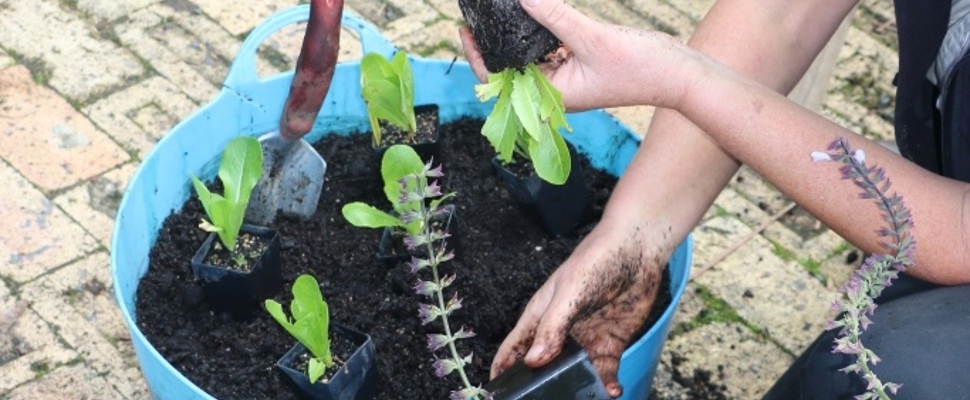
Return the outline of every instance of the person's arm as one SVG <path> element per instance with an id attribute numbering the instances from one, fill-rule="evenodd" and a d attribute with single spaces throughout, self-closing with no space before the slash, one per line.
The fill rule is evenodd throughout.
<path id="1" fill-rule="evenodd" d="M 673 110 L 658 109 L 637 154 L 615 188 L 606 212 L 608 218 L 629 218 L 631 212 L 636 212 L 640 219 L 654 221 L 656 226 L 673 227 L 670 239 L 676 243 L 683 239 L 696 224 L 739 167 L 739 163 L 699 128 Z M 856 2 L 839 0 L 791 1 L 722 0 L 713 5 L 687 44 L 692 47 L 767 87 L 782 93 L 789 93 Z"/>
<path id="2" fill-rule="evenodd" d="M 621 389 L 615 378 L 619 356 L 652 307 L 660 270 L 674 247 L 686 236 L 740 165 L 708 136 L 674 111 L 658 110 L 649 133 L 614 191 L 600 223 L 532 299 L 493 361 L 493 376 L 522 357 L 529 366 L 541 366 L 558 354 L 568 331 L 586 348 L 612 395 L 618 395 Z M 690 44 L 780 92 L 790 91 L 855 2 L 842 0 L 788 1 L 721 0 L 711 9 L 694 34 Z M 654 49 L 637 40 L 643 33 L 593 22 L 558 0 L 544 0 L 537 6 L 522 5 L 535 19 L 553 31 L 573 51 L 570 59 L 549 74 L 569 109 L 638 104 L 644 90 L 635 83 L 636 66 L 645 71 L 655 66 L 635 64 Z M 470 61 L 481 79 L 485 71 L 467 31 L 462 38 Z M 610 282 L 609 288 L 583 282 Z M 628 273 L 629 265 L 636 265 L 637 273 Z M 616 311 L 632 304 L 636 306 L 621 313 Z"/>
<path id="3" fill-rule="evenodd" d="M 862 249 L 874 253 L 884 253 L 888 251 L 879 243 L 886 240 L 876 233 L 887 224 L 873 201 L 860 199 L 859 190 L 851 181 L 841 179 L 838 164 L 812 163 L 811 151 L 823 150 L 838 137 L 845 137 L 852 147 L 863 150 L 867 164 L 881 166 L 892 183 L 892 191 L 900 194 L 911 211 L 914 227 L 911 233 L 917 242 L 913 267 L 907 271 L 920 278 L 939 284 L 970 284 L 969 246 L 970 226 L 968 219 L 970 184 L 938 176 L 870 141 L 789 101 L 783 97 L 711 61 L 699 57 L 694 59 L 692 70 L 699 77 L 687 89 L 678 109 L 730 153 L 751 167 L 822 222 Z"/>

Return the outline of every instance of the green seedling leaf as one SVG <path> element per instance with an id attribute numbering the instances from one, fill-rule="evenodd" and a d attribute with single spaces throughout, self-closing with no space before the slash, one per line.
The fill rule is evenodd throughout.
<path id="1" fill-rule="evenodd" d="M 414 149 L 406 145 L 393 145 L 385 152 L 382 158 L 381 170 L 385 194 L 398 215 L 402 215 L 406 212 L 419 210 L 421 205 L 417 202 L 401 203 L 401 197 L 403 190 L 400 179 L 411 176 L 416 176 L 423 171 L 424 163 Z M 421 227 L 422 221 L 412 221 L 411 223 L 402 225 L 407 232 L 416 233 Z M 408 179 L 407 190 L 413 190 L 417 184 L 413 179 Z"/>
<path id="2" fill-rule="evenodd" d="M 399 202 L 402 191 L 400 180 L 407 176 L 420 174 L 424 167 L 424 163 L 414 149 L 406 145 L 394 145 L 387 149 L 383 155 L 381 165 L 381 173 L 384 184 L 384 191 L 388 200 L 394 207 L 395 211 L 401 213 L 414 207 L 404 208 Z"/>
<path id="3" fill-rule="evenodd" d="M 416 122 L 414 114 L 414 98 L 413 75 L 409 60 L 404 52 L 399 52 L 389 61 L 378 53 L 368 53 L 361 61 L 361 94 L 367 105 L 375 146 L 379 146 L 381 142 L 381 131 L 378 121 L 385 121 L 407 132 L 413 133 L 416 129 Z"/>
<path id="4" fill-rule="evenodd" d="M 535 167 L 536 174 L 545 181 L 557 185 L 561 185 L 565 183 L 571 168 L 571 159 L 565 142 L 561 135 L 556 132 L 552 132 L 551 128 L 547 125 L 542 125 L 542 136 L 540 140 L 530 140 L 528 147 L 529 156 L 532 160 Z"/>
<path id="5" fill-rule="evenodd" d="M 210 192 L 198 178 L 192 175 L 193 184 L 200 200 L 209 218 L 209 226 L 202 228 L 217 232 L 221 241 L 229 251 L 234 250 L 239 231 L 241 227 L 252 191 L 261 176 L 263 157 L 261 147 L 257 139 L 250 137 L 237 137 L 228 143 L 223 153 L 218 174 L 225 191 L 225 196 Z"/>
<path id="6" fill-rule="evenodd" d="M 501 92 L 506 90 L 506 85 L 511 84 L 512 70 L 505 70 L 498 73 L 490 73 L 487 78 L 488 82 L 484 84 L 479 84 L 474 87 L 478 101 L 484 102 L 494 97 L 498 96 Z"/>
<path id="7" fill-rule="evenodd" d="M 539 91 L 540 99 L 540 115 L 543 121 L 547 121 L 554 132 L 559 132 L 559 128 L 564 128 L 568 131 L 572 130 L 568 124 L 565 117 L 565 108 L 562 99 L 561 92 L 554 87 L 548 79 L 535 64 L 531 64 L 527 67 L 526 72 L 533 77 Z"/>
<path id="8" fill-rule="evenodd" d="M 359 202 L 355 202 L 344 205 L 342 209 L 342 213 L 345 219 L 352 225 L 358 227 L 373 228 L 396 227 L 405 227 L 405 224 L 398 218 L 367 204 Z"/>
<path id="9" fill-rule="evenodd" d="M 511 109 L 511 93 L 512 85 L 511 81 L 506 81 L 503 89 L 495 106 L 483 125 L 482 132 L 489 141 L 497 153 L 499 158 L 502 162 L 507 163 L 511 161 L 514 150 L 517 137 L 521 134 L 522 126 L 516 115 Z"/>
<path id="10" fill-rule="evenodd" d="M 293 319 L 288 318 L 279 303 L 272 299 L 265 300 L 264 304 L 268 312 L 283 328 L 308 349 L 312 356 L 307 373 L 312 383 L 321 377 L 327 368 L 333 364 L 330 346 L 329 333 L 329 312 L 328 307 L 321 294 L 317 281 L 311 275 L 300 275 L 292 286 L 293 300 L 290 306 L 290 313 Z"/>
<path id="11" fill-rule="evenodd" d="M 311 384 L 315 383 L 319 378 L 323 376 L 326 370 L 326 368 L 323 363 L 319 359 L 315 358 L 311 358 L 308 363 L 308 369 L 307 373 L 309 380 Z"/>
<path id="12" fill-rule="evenodd" d="M 393 57 L 391 61 L 391 65 L 396 72 L 398 77 L 401 89 L 401 95 L 402 113 L 409 118 L 408 122 L 410 129 L 406 129 L 410 132 L 416 132 L 416 118 L 413 111 L 414 103 L 414 81 L 412 68 L 406 52 L 402 51 L 398 51 Z"/>
<path id="13" fill-rule="evenodd" d="M 513 84 L 511 96 L 511 104 L 519 121 L 527 133 L 535 140 L 541 140 L 542 131 L 539 106 L 540 100 L 539 92 L 534 79 L 531 75 L 514 73 Z"/>

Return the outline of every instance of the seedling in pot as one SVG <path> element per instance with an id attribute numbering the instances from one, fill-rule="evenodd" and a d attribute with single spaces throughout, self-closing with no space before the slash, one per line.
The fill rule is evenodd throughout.
<path id="1" fill-rule="evenodd" d="M 311 383 L 315 383 L 333 364 L 333 359 L 331 354 L 329 334 L 329 309 L 321 294 L 317 281 L 311 275 L 300 275 L 292 286 L 293 299 L 290 308 L 293 320 L 286 316 L 281 304 L 272 299 L 265 300 L 265 306 L 270 315 L 289 333 L 313 355 L 309 360 L 306 373 Z"/>
<path id="2" fill-rule="evenodd" d="M 347 203 L 342 209 L 342 213 L 346 220 L 353 225 L 359 227 L 385 229 L 385 237 L 392 236 L 400 237 L 419 233 L 422 228 L 423 220 L 405 220 L 407 215 L 416 211 L 422 206 L 406 194 L 414 188 L 402 186 L 401 179 L 407 176 L 420 174 L 426 167 L 414 149 L 406 145 L 393 145 L 385 152 L 382 158 L 381 173 L 384 184 L 384 192 L 393 209 L 393 213 L 389 213 L 367 204 L 360 202 Z M 394 257 L 379 251 L 378 258 L 387 258 L 387 263 L 393 264 L 397 261 L 407 261 L 410 257 L 406 254 L 400 254 Z M 440 192 L 440 187 L 435 185 L 428 190 L 435 190 Z"/>
<path id="3" fill-rule="evenodd" d="M 217 311 L 230 311 L 239 316 L 249 316 L 259 299 L 274 295 L 281 288 L 282 280 L 279 263 L 279 239 L 275 231 L 263 227 L 244 225 L 243 221 L 251 193 L 262 172 L 262 152 L 258 140 L 250 137 L 238 137 L 228 143 L 223 153 L 218 173 L 224 189 L 224 195 L 213 193 L 195 176 L 191 177 L 198 196 L 209 219 L 203 219 L 199 227 L 211 233 L 191 260 L 192 270 L 198 280 L 202 282 L 204 293 L 210 308 Z M 246 234 L 240 237 L 240 231 Z"/>
<path id="4" fill-rule="evenodd" d="M 208 232 L 215 232 L 227 250 L 231 252 L 235 250 L 237 239 L 249 201 L 250 195 L 261 175 L 263 158 L 260 144 L 257 139 L 250 137 L 237 137 L 230 141 L 224 150 L 218 174 L 224 188 L 224 195 L 211 193 L 204 183 L 194 176 L 191 177 L 198 196 L 209 218 L 201 220 L 200 228 Z"/>
<path id="5" fill-rule="evenodd" d="M 456 346 L 457 341 L 475 336 L 471 329 L 463 327 L 455 331 L 450 324 L 448 317 L 463 305 L 455 292 L 447 301 L 445 292 L 455 280 L 455 275 L 447 276 L 438 267 L 454 258 L 454 253 L 447 248 L 446 241 L 451 235 L 432 222 L 442 217 L 454 213 L 453 208 L 442 203 L 456 194 L 442 192 L 437 180 L 443 176 L 440 166 L 433 168 L 431 163 L 423 164 L 410 146 L 398 145 L 389 148 L 382 162 L 382 169 L 385 179 L 385 191 L 399 216 L 394 216 L 362 203 L 352 203 L 345 206 L 342 211 L 346 219 L 355 226 L 376 228 L 383 227 L 393 227 L 402 228 L 406 235 L 404 240 L 408 249 L 413 255 L 409 264 L 410 271 L 416 275 L 430 271 L 432 279 L 426 281 L 419 278 L 414 288 L 418 295 L 430 297 L 432 304 L 420 304 L 419 315 L 422 325 L 441 320 L 443 333 L 428 335 L 428 347 L 433 353 L 447 348 L 447 355 L 443 358 L 435 357 L 434 367 L 436 375 L 444 377 L 454 372 L 458 373 L 463 388 L 452 392 L 451 399 L 458 400 L 491 398 L 491 394 L 479 386 L 472 386 L 463 368 L 472 362 L 472 353 L 461 357 Z"/>
<path id="6" fill-rule="evenodd" d="M 565 183 L 571 171 L 571 158 L 565 141 L 560 133 L 560 128 L 572 131 L 565 118 L 565 110 L 560 93 L 534 64 L 530 64 L 522 70 L 510 69 L 488 75 L 488 83 L 475 86 L 476 95 L 482 102 L 498 97 L 493 110 L 484 123 L 482 131 L 497 153 L 497 158 L 504 164 L 511 163 L 515 154 L 532 163 L 538 176 L 549 183 L 560 185 Z"/>
<path id="7" fill-rule="evenodd" d="M 374 355 L 375 349 L 373 343 L 368 336 L 336 324 L 331 326 L 328 305 L 324 300 L 317 281 L 314 277 L 305 274 L 298 277 L 292 287 L 293 300 L 290 305 L 290 316 L 286 315 L 281 304 L 271 298 L 264 301 L 267 312 L 299 342 L 276 365 L 306 394 L 318 399 L 370 399 L 373 395 L 377 378 Z M 332 353 L 331 333 L 340 335 L 357 346 L 347 359 L 340 359 Z M 302 352 L 309 352 L 305 370 L 296 372 L 293 368 Z"/>
<path id="8" fill-rule="evenodd" d="M 366 103 L 372 130 L 373 146 L 379 155 L 392 143 L 397 143 L 414 145 L 418 153 L 428 160 L 438 155 L 437 143 L 439 138 L 439 118 L 437 105 L 414 106 L 414 81 L 412 68 L 406 53 L 400 50 L 389 61 L 379 54 L 371 53 L 364 56 L 360 63 L 361 73 L 361 94 Z"/>

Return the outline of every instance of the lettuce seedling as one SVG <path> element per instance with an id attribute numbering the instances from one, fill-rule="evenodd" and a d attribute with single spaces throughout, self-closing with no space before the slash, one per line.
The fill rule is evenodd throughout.
<path id="1" fill-rule="evenodd" d="M 372 129 L 374 145 L 380 147 L 382 131 L 379 121 L 383 120 L 395 126 L 408 133 L 410 139 L 416 132 L 416 118 L 414 112 L 414 88 L 412 68 L 405 52 L 399 50 L 389 61 L 381 55 L 374 53 L 370 53 L 364 56 L 360 63 L 361 81 L 361 94 L 366 103 Z"/>
<path id="2" fill-rule="evenodd" d="M 211 193 L 202 181 L 193 175 L 192 180 L 199 198 L 210 220 L 202 220 L 199 228 L 217 234 L 227 250 L 233 251 L 245 214 L 252 190 L 259 180 L 262 173 L 263 154 L 259 141 L 251 137 L 236 137 L 228 143 L 223 153 L 218 173 L 224 188 L 224 195 Z"/>
<path id="3" fill-rule="evenodd" d="M 290 305 L 290 313 L 293 319 L 288 318 L 282 308 L 281 304 L 272 299 L 265 300 L 265 306 L 270 315 L 288 332 L 306 348 L 312 356 L 308 362 L 307 375 L 311 384 L 316 382 L 333 364 L 329 336 L 329 312 L 328 307 L 322 296 L 318 283 L 312 275 L 300 275 L 292 286 L 292 293 L 294 298 Z"/>
<path id="4" fill-rule="evenodd" d="M 345 219 L 354 226 L 370 228 L 383 228 L 388 227 L 399 228 L 410 234 L 420 231 L 422 220 L 404 221 L 403 216 L 418 209 L 421 205 L 417 203 L 417 199 L 409 194 L 413 187 L 404 187 L 400 182 L 403 177 L 421 173 L 425 166 L 418 154 L 410 147 L 406 145 L 393 145 L 383 154 L 381 169 L 385 195 L 393 207 L 395 215 L 383 211 L 373 206 L 360 202 L 347 203 L 342 209 L 342 213 Z M 440 191 L 440 187 L 436 185 L 432 188 Z"/>
<path id="5" fill-rule="evenodd" d="M 507 165 L 515 154 L 532 161 L 537 175 L 547 182 L 558 185 L 564 184 L 571 170 L 571 160 L 567 146 L 560 132 L 560 128 L 572 131 L 565 118 L 565 110 L 560 92 L 553 86 L 535 64 L 530 64 L 522 71 L 512 68 L 488 75 L 488 83 L 477 85 L 475 89 L 477 97 L 482 102 L 498 97 L 495 106 L 483 125 L 482 132 L 492 145 L 501 161 Z"/>

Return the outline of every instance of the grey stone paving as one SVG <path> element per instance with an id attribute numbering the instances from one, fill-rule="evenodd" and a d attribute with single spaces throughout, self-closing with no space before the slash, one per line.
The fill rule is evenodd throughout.
<path id="1" fill-rule="evenodd" d="M 170 128 L 215 97 L 245 35 L 273 12 L 299 2 L 277 0 L 0 0 L 0 188 L 0 307 L 0 399 L 149 399 L 114 299 L 109 272 L 109 240 L 120 195 L 139 162 Z M 685 292 L 655 383 L 664 399 L 688 399 L 683 379 L 704 376 L 735 399 L 758 398 L 823 327 L 838 287 L 858 263 L 855 248 L 797 208 L 775 222 L 769 218 L 791 202 L 752 171 L 743 168 L 693 232 L 696 249 L 694 269 L 710 266 Z M 875 139 L 891 140 L 892 78 L 897 63 L 891 0 L 866 0 L 857 10 L 821 107 L 822 115 Z M 446 59 L 461 55 L 456 31 L 462 19 L 455 0 L 347 0 L 348 9 L 373 22 L 397 45 L 418 55 Z M 662 30 L 686 39 L 714 0 L 568 0 L 592 16 L 615 23 Z M 267 40 L 256 62 L 264 76 L 292 68 L 302 35 L 302 26 L 293 26 Z M 630 107 L 608 110 L 637 132 L 645 133 L 653 114 L 652 107 Z M 360 43 L 347 31 L 342 37 L 341 59 L 360 58 Z M 744 244 L 737 244 L 768 220 L 768 226 Z"/>

